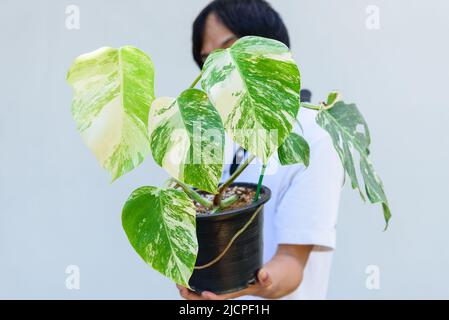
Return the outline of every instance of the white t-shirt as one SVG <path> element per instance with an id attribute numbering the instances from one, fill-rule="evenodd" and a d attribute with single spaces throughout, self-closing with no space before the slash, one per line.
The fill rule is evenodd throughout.
<path id="1" fill-rule="evenodd" d="M 339 158 L 332 144 L 331 138 L 327 132 L 317 125 L 315 121 L 316 111 L 301 108 L 298 116 L 303 132 L 299 127 L 295 127 L 295 132 L 301 133 L 310 146 L 310 161 L 308 169 L 303 165 L 295 165 L 283 166 L 279 164 L 276 155 L 271 158 L 266 169 L 263 184 L 271 189 L 271 200 L 265 204 L 264 213 L 264 262 L 269 261 L 275 254 L 278 244 L 314 245 L 306 266 L 302 283 L 295 291 L 283 298 L 286 299 L 325 299 L 326 297 L 333 252 L 336 245 L 336 225 L 341 189 L 344 179 L 344 172 Z M 256 160 L 244 170 L 236 181 L 257 183 L 261 167 L 260 161 Z M 230 147 L 225 151 L 226 163 L 232 163 L 234 152 L 231 142 L 225 144 Z M 224 177 L 229 177 L 229 165 L 225 166 Z M 253 299 L 255 297 L 244 297 Z"/>

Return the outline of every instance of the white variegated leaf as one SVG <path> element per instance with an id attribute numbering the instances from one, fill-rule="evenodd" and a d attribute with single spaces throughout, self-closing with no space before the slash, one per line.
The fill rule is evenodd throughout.
<path id="1" fill-rule="evenodd" d="M 290 134 L 280 147 L 278 149 L 278 157 L 281 164 L 284 165 L 298 164 L 302 163 L 307 167 L 309 164 L 310 150 L 309 146 L 307 142 L 303 137 L 296 133 L 292 132 Z"/>
<path id="2" fill-rule="evenodd" d="M 331 95 L 328 100 L 336 103 L 329 109 L 323 110 L 319 112 L 316 118 L 317 123 L 329 133 L 333 141 L 333 144 L 340 158 L 344 168 L 350 178 L 353 189 L 358 189 L 362 199 L 366 199 L 359 185 L 359 181 L 355 164 L 356 160 L 354 154 L 356 151 L 359 156 L 359 167 L 364 182 L 366 195 L 371 203 L 382 203 L 386 228 L 391 217 L 391 213 L 381 180 L 375 172 L 373 167 L 368 157 L 369 155 L 370 136 L 367 124 L 355 104 L 346 104 L 342 101 L 332 101 L 333 97 Z"/>
<path id="3" fill-rule="evenodd" d="M 92 150 L 101 166 L 109 171 L 113 180 L 130 171 L 141 163 L 149 151 L 149 143 L 147 126 L 149 109 L 154 97 L 154 68 L 150 58 L 137 48 L 126 46 L 118 49 L 106 47 L 97 50 L 80 56 L 74 60 L 66 79 L 73 89 L 74 95 L 72 105 L 72 113 L 81 134 L 88 147 Z"/>
<path id="4" fill-rule="evenodd" d="M 196 232 L 196 214 L 193 202 L 184 192 L 174 189 L 165 189 L 148 186 L 136 189 L 125 203 L 122 214 L 122 225 L 132 246 L 145 262 L 164 275 L 181 285 L 188 287 L 188 282 L 193 271 L 198 251 L 198 246 Z"/>
<path id="5" fill-rule="evenodd" d="M 212 103 L 221 115 L 225 128 L 233 140 L 260 158 L 265 164 L 272 153 L 276 151 L 292 130 L 292 125 L 299 109 L 300 99 L 300 74 L 287 46 L 278 41 L 261 37 L 250 36 L 239 39 L 230 48 L 217 50 L 210 54 L 203 67 L 202 87 L 207 92 Z"/>
<path id="6" fill-rule="evenodd" d="M 158 98 L 152 104 L 148 123 L 152 153 L 156 162 L 168 171 L 171 176 L 199 189 L 214 193 L 216 192 L 222 172 L 224 141 L 224 131 L 220 116 L 216 110 L 211 104 L 205 92 L 197 89 L 186 89 L 177 99 L 169 98 Z"/>

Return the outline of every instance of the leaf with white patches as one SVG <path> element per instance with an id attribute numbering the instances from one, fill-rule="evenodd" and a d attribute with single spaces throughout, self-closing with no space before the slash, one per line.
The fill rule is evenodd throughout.
<path id="1" fill-rule="evenodd" d="M 188 282 L 194 268 L 198 251 L 198 246 L 196 232 L 196 214 L 193 202 L 184 192 L 174 189 L 165 189 L 149 186 L 136 189 L 130 196 L 124 206 L 122 213 L 122 225 L 132 246 L 145 262 L 164 275 L 181 285 L 188 287 Z"/>
<path id="2" fill-rule="evenodd" d="M 159 165 L 167 170 L 169 174 L 179 180 L 197 188 L 212 193 L 216 193 L 222 170 L 224 143 L 224 131 L 222 121 L 217 111 L 211 104 L 205 92 L 197 89 L 186 89 L 177 99 L 169 98 L 158 98 L 152 104 L 148 123 L 152 153 L 155 160 Z"/>
<path id="3" fill-rule="evenodd" d="M 356 150 L 359 156 L 360 160 L 359 166 L 364 182 L 366 195 L 371 203 L 382 203 L 386 228 L 391 217 L 391 213 L 381 180 L 375 172 L 373 167 L 368 157 L 369 155 L 370 136 L 367 124 L 355 104 L 347 104 L 342 101 L 338 101 L 329 109 L 320 111 L 316 118 L 317 123 L 329 133 L 332 139 L 335 148 L 340 158 L 344 168 L 350 178 L 353 189 L 358 189 L 363 200 L 365 197 L 359 186 L 359 179 L 357 175 L 354 156 Z"/>
<path id="4" fill-rule="evenodd" d="M 292 130 L 292 125 L 298 113 L 300 102 L 300 74 L 287 46 L 278 41 L 261 37 L 250 36 L 239 39 L 230 48 L 217 50 L 210 54 L 203 66 L 202 87 L 207 92 L 212 103 L 221 115 L 225 128 L 233 140 L 260 158 L 265 164 L 273 152 L 282 144 Z"/>
<path id="5" fill-rule="evenodd" d="M 291 132 L 290 134 L 280 147 L 278 149 L 278 156 L 279 160 L 282 165 L 303 164 L 307 167 L 309 164 L 310 150 L 309 146 L 307 142 L 303 137 L 298 134 Z"/>
<path id="6" fill-rule="evenodd" d="M 149 110 L 151 103 L 154 99 L 154 68 L 151 59 L 138 49 L 130 46 L 126 46 L 118 49 L 106 47 L 97 50 L 80 56 L 74 60 L 66 79 L 73 89 L 72 114 L 77 124 L 78 129 L 87 145 L 92 150 L 101 166 L 109 172 L 113 180 L 130 171 L 142 162 L 150 150 L 147 127 Z"/>

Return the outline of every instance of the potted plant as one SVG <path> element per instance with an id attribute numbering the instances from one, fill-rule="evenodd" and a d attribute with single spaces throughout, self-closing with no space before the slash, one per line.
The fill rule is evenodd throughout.
<path id="1" fill-rule="evenodd" d="M 107 47 L 82 55 L 75 59 L 66 78 L 74 92 L 72 113 L 82 137 L 95 155 L 101 166 L 109 171 L 113 181 L 138 166 L 150 152 L 156 162 L 171 175 L 164 187 L 144 186 L 133 191 L 123 207 L 122 224 L 131 244 L 145 262 L 177 283 L 198 291 L 207 290 L 223 293 L 242 289 L 255 280 L 255 275 L 262 262 L 262 205 L 270 199 L 270 190 L 262 185 L 263 173 L 268 159 L 276 152 L 281 165 L 301 163 L 307 166 L 309 161 L 309 146 L 301 134 L 291 132 L 300 107 L 317 110 L 316 122 L 328 132 L 354 189 L 358 189 L 362 198 L 382 205 L 386 227 L 391 215 L 382 184 L 369 159 L 370 135 L 365 121 L 355 105 L 342 102 L 336 92 L 330 93 L 326 101 L 316 105 L 300 102 L 300 73 L 288 48 L 280 42 L 266 38 L 251 36 L 239 39 L 230 48 L 217 50 L 209 55 L 200 74 L 191 85 L 176 98 L 154 98 L 154 68 L 151 59 L 139 49 L 129 46 L 116 49 Z M 251 154 L 229 179 L 221 183 L 225 131 L 238 144 Z M 262 171 L 258 183 L 233 183 L 252 160 L 257 157 L 262 163 Z M 358 155 L 360 174 L 356 170 L 356 155 Z M 359 187 L 360 175 L 364 183 L 364 188 Z M 200 82 L 202 89 L 194 88 Z"/>

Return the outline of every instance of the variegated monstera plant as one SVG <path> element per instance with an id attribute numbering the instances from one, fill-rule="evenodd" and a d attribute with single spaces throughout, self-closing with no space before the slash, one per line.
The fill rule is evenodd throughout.
<path id="1" fill-rule="evenodd" d="M 331 93 L 325 102 L 315 105 L 300 103 L 300 74 L 288 48 L 278 41 L 259 37 L 243 37 L 229 48 L 214 51 L 207 59 L 202 71 L 193 84 L 176 98 L 163 97 L 155 99 L 154 86 L 154 67 L 150 58 L 139 49 L 129 46 L 118 48 L 101 48 L 93 52 L 79 56 L 69 70 L 67 80 L 74 92 L 72 112 L 79 131 L 103 168 L 108 169 L 113 181 L 141 164 L 151 150 L 154 160 L 172 176 L 164 187 L 147 186 L 136 189 L 125 203 L 122 214 L 123 226 L 131 244 L 140 256 L 155 269 L 182 285 L 187 286 L 194 267 L 198 250 L 194 200 L 213 211 L 225 210 L 237 197 L 221 199 L 225 190 L 256 156 L 265 164 L 276 151 L 282 165 L 301 163 L 307 166 L 309 161 L 309 146 L 300 134 L 291 132 L 300 106 L 317 110 L 316 122 L 328 131 L 353 187 L 358 189 L 363 199 L 368 198 L 371 203 L 382 203 L 386 224 L 391 216 L 382 184 L 369 159 L 370 135 L 365 121 L 355 105 L 340 101 L 337 93 Z M 252 154 L 227 181 L 219 185 L 223 165 L 224 131 L 237 143 Z M 201 196 L 198 189 L 215 195 L 213 201 Z M 364 180 L 364 189 L 360 188 L 358 171 Z M 200 81 L 202 89 L 194 88 Z M 357 159 L 360 170 L 356 170 Z"/>

